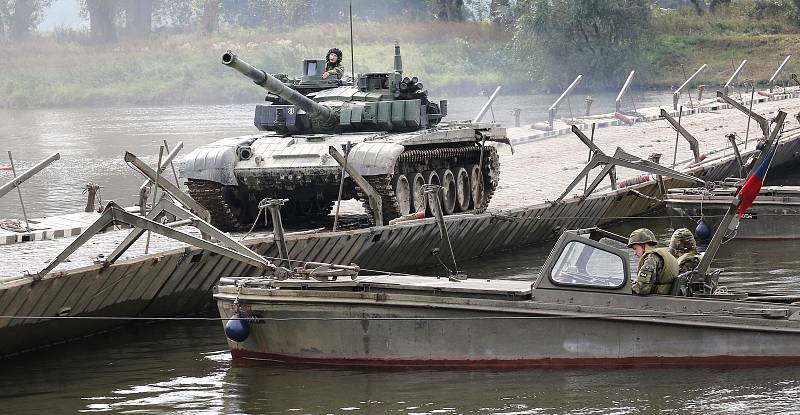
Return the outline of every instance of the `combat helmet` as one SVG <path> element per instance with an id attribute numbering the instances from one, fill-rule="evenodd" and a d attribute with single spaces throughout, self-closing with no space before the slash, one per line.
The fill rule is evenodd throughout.
<path id="1" fill-rule="evenodd" d="M 670 249 L 671 249 L 677 252 L 688 252 L 696 249 L 697 245 L 694 236 L 690 230 L 686 228 L 681 228 L 674 231 L 670 243 Z"/>
<path id="2" fill-rule="evenodd" d="M 646 228 L 641 228 L 633 231 L 630 236 L 628 242 L 627 246 L 631 247 L 636 244 L 651 244 L 656 245 L 658 243 L 654 234 L 652 231 Z"/>

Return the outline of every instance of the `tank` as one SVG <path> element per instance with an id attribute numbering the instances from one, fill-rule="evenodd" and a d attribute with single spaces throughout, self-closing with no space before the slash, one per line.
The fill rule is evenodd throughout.
<path id="1" fill-rule="evenodd" d="M 266 103 L 256 105 L 254 123 L 260 134 L 222 139 L 200 147 L 183 157 L 178 166 L 191 196 L 210 211 L 213 225 L 225 230 L 249 228 L 257 217 L 259 201 L 265 198 L 289 198 L 281 213 L 288 220 L 328 216 L 338 198 L 342 169 L 329 153 L 329 145 L 347 154 L 347 163 L 366 179 L 381 196 L 384 220 L 428 209 L 421 187 L 428 182 L 444 186 L 444 214 L 486 210 L 499 179 L 499 159 L 495 148 L 485 142 L 507 140 L 504 128 L 492 123 L 442 122 L 447 113 L 447 101 L 431 102 L 419 78 L 404 76 L 400 48 L 396 43 L 393 71 L 383 73 L 366 73 L 349 82 L 323 78 L 325 60 L 303 60 L 303 77 L 291 80 L 285 75 L 274 76 L 250 65 L 229 51 L 222 56 L 222 63 L 240 72 L 267 91 Z M 342 200 L 361 199 L 372 225 L 376 221 L 365 194 L 346 176 L 342 190 Z"/>

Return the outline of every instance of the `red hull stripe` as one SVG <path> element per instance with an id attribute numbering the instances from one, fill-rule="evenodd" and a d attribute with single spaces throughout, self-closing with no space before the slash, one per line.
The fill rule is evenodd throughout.
<path id="1" fill-rule="evenodd" d="M 344 358 L 311 358 L 249 351 L 237 349 L 231 351 L 232 358 L 239 360 L 257 360 L 285 364 L 296 364 L 320 366 L 393 368 L 489 368 L 506 369 L 543 367 L 547 368 L 594 367 L 622 368 L 627 367 L 747 367 L 800 365 L 800 356 L 718 356 L 696 357 L 639 357 L 617 358 L 552 358 L 497 360 L 415 360 Z"/>

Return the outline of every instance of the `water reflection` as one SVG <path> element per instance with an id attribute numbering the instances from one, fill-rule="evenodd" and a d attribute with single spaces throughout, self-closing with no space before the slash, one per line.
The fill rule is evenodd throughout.
<path id="1" fill-rule="evenodd" d="M 224 347 L 220 325 L 207 323 L 170 323 L 139 328 L 133 333 L 115 333 L 116 341 L 93 340 L 42 353 L 36 360 L 28 356 L 5 368 L 0 384 L 5 412 L 18 414 L 23 413 L 85 412 L 206 414 L 329 413 L 397 413 L 420 414 L 471 413 L 482 414 L 607 414 L 660 412 L 717 414 L 730 413 L 796 413 L 800 388 L 795 368 L 747 369 L 667 369 L 468 371 L 356 371 L 232 363 Z"/>

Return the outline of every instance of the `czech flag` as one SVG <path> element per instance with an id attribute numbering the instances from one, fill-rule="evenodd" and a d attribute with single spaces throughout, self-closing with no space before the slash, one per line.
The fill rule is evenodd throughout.
<path id="1" fill-rule="evenodd" d="M 778 146 L 776 145 L 758 167 L 756 171 L 748 178 L 744 185 L 740 190 L 738 194 L 741 200 L 738 212 L 738 217 L 741 218 L 759 194 L 761 188 L 772 159 Z"/>

